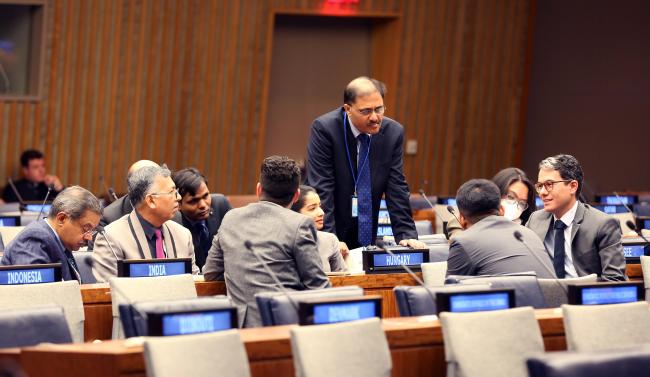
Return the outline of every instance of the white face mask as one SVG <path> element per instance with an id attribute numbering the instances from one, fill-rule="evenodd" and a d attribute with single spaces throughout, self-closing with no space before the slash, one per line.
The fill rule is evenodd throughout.
<path id="1" fill-rule="evenodd" d="M 518 205 L 517 202 L 514 202 L 504 199 L 501 200 L 501 205 L 503 206 L 504 210 L 504 217 L 511 221 L 513 221 L 519 218 L 523 212 Z"/>

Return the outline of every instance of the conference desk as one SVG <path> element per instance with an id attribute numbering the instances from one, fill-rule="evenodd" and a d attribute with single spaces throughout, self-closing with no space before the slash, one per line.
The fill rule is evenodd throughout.
<path id="1" fill-rule="evenodd" d="M 129 339 L 130 346 L 124 341 L 108 341 L 95 344 L 43 345 L 23 348 L 17 355 L 15 349 L 6 351 L 4 353 L 17 360 L 30 376 L 64 376 L 68 377 L 83 376 L 109 377 L 124 376 L 134 377 L 146 375 L 141 345 Z M 391 352 L 393 364 L 393 376 L 445 376 L 445 363 L 443 338 L 439 321 L 433 316 L 403 318 L 387 318 L 382 321 Z M 252 376 L 294 376 L 294 372 L 289 331 L 293 325 L 239 330 L 247 352 L 251 368 Z M 547 351 L 567 349 L 561 313 L 559 309 L 544 309 L 535 311 Z M 215 351 L 215 357 L 219 357 L 219 352 Z M 3 353 L 0 349 L 0 358 Z"/>
<path id="2" fill-rule="evenodd" d="M 111 338 L 112 318 L 111 293 L 107 283 L 101 284 L 91 284 L 81 285 L 81 291 L 85 314 L 84 337 L 87 342 L 97 339 L 106 340 Z M 417 285 L 416 281 L 406 273 L 399 273 L 395 274 L 379 274 L 336 276 L 328 277 L 333 287 L 356 285 L 363 287 L 365 295 L 380 295 L 383 301 L 382 309 L 384 318 L 399 316 L 393 291 L 394 287 L 400 285 Z M 225 282 L 208 282 L 196 281 L 196 287 L 198 296 L 208 296 L 222 294 L 226 294 Z"/>

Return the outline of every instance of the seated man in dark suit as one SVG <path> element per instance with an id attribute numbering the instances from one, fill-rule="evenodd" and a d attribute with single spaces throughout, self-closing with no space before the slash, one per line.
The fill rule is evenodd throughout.
<path id="1" fill-rule="evenodd" d="M 261 319 L 254 297 L 256 293 L 280 290 L 254 253 L 256 253 L 274 273 L 286 289 L 291 290 L 328 288 L 330 284 L 323 270 L 321 259 L 317 248 L 316 229 L 313 220 L 289 209 L 299 196 L 300 171 L 295 161 L 285 157 L 271 156 L 262 161 L 260 180 L 255 191 L 260 201 L 228 212 L 224 218 L 218 233 L 214 238 L 204 269 L 205 280 L 225 280 L 228 293 L 238 310 L 240 326 L 253 327 L 261 325 Z M 252 244 L 252 251 L 245 246 L 248 242 Z"/>
<path id="2" fill-rule="evenodd" d="M 205 177 L 195 168 L 191 167 L 174 172 L 172 178 L 181 197 L 179 216 L 173 218 L 191 231 L 197 265 L 201 270 L 204 264 L 214 236 L 217 232 L 224 216 L 231 208 L 230 204 L 223 194 L 210 194 Z"/>
<path id="3" fill-rule="evenodd" d="M 105 226 L 127 214 L 131 213 L 133 209 L 128 193 L 104 208 L 102 212 L 102 217 L 100 221 L 100 225 Z M 127 181 L 132 174 L 139 169 L 148 166 L 158 167 L 158 164 L 149 160 L 139 160 L 132 164 L 129 169 L 127 175 Z"/>
<path id="4" fill-rule="evenodd" d="M 621 240 L 622 230 L 618 220 L 578 200 L 581 191 L 583 179 L 583 171 L 577 159 L 570 155 L 557 155 L 543 160 L 539 165 L 538 180 L 534 187 L 544 203 L 544 209 L 534 212 L 529 219 L 527 224 L 544 242 L 546 249 L 552 260 L 558 278 L 575 277 L 596 274 L 603 280 L 625 280 L 625 260 Z"/>
<path id="5" fill-rule="evenodd" d="M 57 176 L 47 174 L 44 156 L 39 150 L 25 150 L 21 155 L 20 160 L 22 168 L 23 178 L 14 182 L 15 189 L 9 184 L 4 188 L 3 195 L 3 201 L 8 202 L 35 201 L 42 202 L 47 196 L 48 200 L 53 200 L 57 195 L 64 188 L 60 180 Z M 49 195 L 47 194 L 50 187 L 51 189 Z"/>
<path id="6" fill-rule="evenodd" d="M 72 186 L 62 191 L 54 201 L 46 220 L 31 222 L 6 248 L 0 264 L 5 265 L 14 265 L 56 263 L 62 263 L 62 279 L 67 280 L 77 280 L 81 282 L 79 269 L 74 260 L 72 252 L 85 245 L 87 241 L 91 240 L 99 221 L 101 213 L 101 206 L 97 198 L 87 190 L 78 186 Z"/>
<path id="7" fill-rule="evenodd" d="M 531 230 L 513 222 L 503 216 L 504 211 L 501 205 L 501 197 L 499 188 L 491 181 L 484 179 L 473 179 L 463 184 L 458 190 L 456 199 L 460 214 L 459 220 L 462 227 L 465 231 L 459 233 L 453 240 L 450 246 L 448 260 L 447 275 L 493 275 L 522 272 L 535 272 L 539 278 L 554 278 L 552 265 L 541 241 Z M 514 232 L 520 232 L 528 247 L 516 239 Z"/>

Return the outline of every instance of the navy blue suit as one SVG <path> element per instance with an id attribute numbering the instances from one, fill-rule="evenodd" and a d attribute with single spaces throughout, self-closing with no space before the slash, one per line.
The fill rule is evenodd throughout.
<path id="1" fill-rule="evenodd" d="M 307 183 L 318 191 L 325 214 L 325 218 L 323 231 L 336 233 L 339 239 L 346 242 L 350 248 L 358 246 L 357 233 L 357 219 L 351 217 L 351 198 L 354 192 L 354 182 L 345 148 L 348 148 L 355 176 L 357 172 L 357 142 L 348 123 L 344 128 L 343 119 L 344 112 L 342 108 L 339 108 L 321 116 L 312 123 L 308 149 L 307 172 Z M 404 239 L 417 239 L 417 234 L 412 217 L 409 199 L 410 192 L 403 173 L 403 126 L 390 118 L 384 116 L 379 134 L 372 135 L 369 155 L 371 173 L 372 197 L 373 234 L 376 234 L 380 201 L 385 196 L 396 241 Z M 348 146 L 345 145 L 344 130 L 347 134 Z"/>
<path id="2" fill-rule="evenodd" d="M 71 270 L 66 253 L 68 253 L 72 256 L 71 252 L 66 250 L 45 220 L 40 220 L 27 225 L 7 246 L 0 262 L 3 265 L 24 265 L 35 264 L 58 263 L 62 263 L 62 276 L 63 280 L 76 280 L 76 274 Z"/>

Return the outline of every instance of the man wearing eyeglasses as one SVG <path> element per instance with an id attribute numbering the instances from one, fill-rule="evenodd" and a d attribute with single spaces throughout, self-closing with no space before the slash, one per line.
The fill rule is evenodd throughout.
<path id="1" fill-rule="evenodd" d="M 60 193 L 54 200 L 47 219 L 33 222 L 26 227 L 7 247 L 0 263 L 4 265 L 13 265 L 61 263 L 62 280 L 77 280 L 81 283 L 81 275 L 71 252 L 87 244 L 93 237 L 101 215 L 101 206 L 97 198 L 87 190 L 78 186 L 71 186 Z"/>
<path id="2" fill-rule="evenodd" d="M 527 224 L 544 242 L 545 247 L 552 260 L 558 278 L 569 278 L 596 274 L 603 280 L 625 280 L 625 260 L 621 240 L 622 231 L 618 220 L 578 200 L 582 188 L 583 172 L 578 160 L 570 155 L 561 154 L 544 159 L 539 165 L 538 181 L 534 186 L 544 205 L 544 209 L 532 214 Z"/>
<path id="3" fill-rule="evenodd" d="M 93 274 L 100 283 L 117 274 L 117 261 L 127 259 L 154 259 L 177 258 L 191 258 L 193 274 L 197 274 L 199 270 L 195 263 L 195 257 L 191 233 L 186 228 L 171 220 L 179 210 L 180 197 L 171 176 L 171 172 L 167 168 L 158 166 L 147 166 L 139 169 L 128 176 L 128 194 L 134 209 L 131 213 L 124 216 L 106 226 L 104 233 L 98 234 L 95 240 L 93 255 Z"/>
<path id="4" fill-rule="evenodd" d="M 383 97 L 386 89 L 383 83 L 367 77 L 360 77 L 351 81 L 345 89 L 343 106 L 319 117 L 312 124 L 308 148 L 307 183 L 317 189 L 325 215 L 323 231 L 334 233 L 351 248 L 374 244 L 377 232 L 380 201 L 385 196 L 395 240 L 405 246 L 421 248 L 426 246 L 418 240 L 409 202 L 409 189 L 403 173 L 403 125 L 385 116 Z"/>

